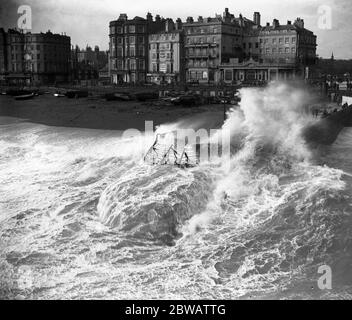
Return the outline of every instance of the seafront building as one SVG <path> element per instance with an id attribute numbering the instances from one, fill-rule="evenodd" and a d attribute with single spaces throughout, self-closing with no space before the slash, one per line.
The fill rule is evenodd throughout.
<path id="1" fill-rule="evenodd" d="M 172 19 L 167 19 L 165 23 L 165 30 L 154 34 L 149 35 L 149 52 L 147 82 L 152 83 L 159 84 L 163 83 L 172 84 L 180 83 L 185 81 L 184 58 L 184 34 L 182 28 L 182 23 L 180 19 L 177 20 L 175 25 Z"/>
<path id="2" fill-rule="evenodd" d="M 163 19 L 159 17 L 154 22 L 149 13 L 146 19 L 137 17 L 130 21 L 125 14 L 120 15 L 119 19 L 110 23 L 110 75 L 112 83 L 136 83 L 140 82 L 163 83 L 181 83 L 220 84 L 244 82 L 265 82 L 278 79 L 309 78 L 311 73 L 311 68 L 316 62 L 317 37 L 310 31 L 305 28 L 303 19 L 297 18 L 293 23 L 288 20 L 286 24 L 282 24 L 275 18 L 272 24 L 268 23 L 262 27 L 260 12 L 254 12 L 252 20 L 245 18 L 241 14 L 237 17 L 226 8 L 223 14 L 205 18 L 200 16 L 196 19 L 189 17 L 183 22 L 178 18 L 175 25 L 171 19 Z M 139 45 L 145 48 L 139 50 Z"/>
<path id="3" fill-rule="evenodd" d="M 102 69 L 107 69 L 108 61 L 108 53 L 100 50 L 98 46 L 95 46 L 94 51 L 89 45 L 85 49 L 81 49 L 77 46 L 71 50 L 70 81 L 75 84 L 82 85 L 97 85 L 99 82 L 99 74 Z"/>
<path id="4" fill-rule="evenodd" d="M 10 29 L 6 33 L 2 28 L 0 31 L 0 79 L 5 83 L 12 84 L 52 84 L 58 82 L 66 82 L 69 80 L 70 64 L 70 50 L 71 46 L 69 37 L 65 35 L 54 34 L 49 31 L 45 33 L 23 33 L 16 30 Z"/>
<path id="5" fill-rule="evenodd" d="M 243 47 L 246 59 L 232 59 L 228 62 L 224 62 L 219 66 L 223 81 L 226 83 L 240 81 L 260 81 L 283 80 L 298 78 L 309 78 L 310 67 L 316 64 L 316 56 L 317 38 L 312 32 L 304 28 L 304 21 L 299 18 L 293 23 L 289 20 L 285 25 L 280 25 L 279 21 L 274 19 L 271 26 L 268 22 L 264 28 L 257 24 L 251 28 L 246 30 L 243 41 Z"/>
<path id="6" fill-rule="evenodd" d="M 130 20 L 126 14 L 120 14 L 119 18 L 115 21 L 110 21 L 110 66 L 111 80 L 113 84 L 130 83 L 134 84 L 139 83 L 145 83 L 147 74 L 149 51 L 149 35 L 161 31 L 165 29 L 165 19 L 162 19 L 158 14 L 153 21 L 152 15 L 148 13 L 145 19 L 141 17 L 136 17 Z"/>

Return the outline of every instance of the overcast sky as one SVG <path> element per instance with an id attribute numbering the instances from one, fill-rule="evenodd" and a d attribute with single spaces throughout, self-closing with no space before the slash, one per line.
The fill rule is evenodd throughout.
<path id="1" fill-rule="evenodd" d="M 350 20 L 352 12 L 352 0 L 346 0 L 216 0 L 91 0 L 0 0 L 0 27 L 10 28 L 17 25 L 17 9 L 19 5 L 26 4 L 31 6 L 33 18 L 33 32 L 45 31 L 50 30 L 59 33 L 64 32 L 71 37 L 72 44 L 77 44 L 82 47 L 88 44 L 92 46 L 98 45 L 103 49 L 108 49 L 108 27 L 109 21 L 117 19 L 120 13 L 126 13 L 131 18 L 138 15 L 144 17 L 148 11 L 154 15 L 159 14 L 164 17 L 175 18 L 179 17 L 184 21 L 188 15 L 196 18 L 200 15 L 204 17 L 214 16 L 216 12 L 221 15 L 225 7 L 229 8 L 230 12 L 237 16 L 241 13 L 246 17 L 252 19 L 254 11 L 260 11 L 262 15 L 262 23 L 271 22 L 275 18 L 279 19 L 281 23 L 300 17 L 304 19 L 306 28 L 312 30 L 318 37 L 318 54 L 323 57 L 330 57 L 333 50 L 335 58 L 352 59 L 352 24 Z M 326 29 L 329 25 L 329 21 L 323 25 L 318 21 L 327 21 L 320 18 L 319 8 L 326 12 L 325 8 L 330 8 L 332 13 L 331 28 Z"/>

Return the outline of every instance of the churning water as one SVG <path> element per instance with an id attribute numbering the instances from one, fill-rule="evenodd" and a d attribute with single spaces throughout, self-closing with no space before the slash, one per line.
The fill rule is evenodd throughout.
<path id="1" fill-rule="evenodd" d="M 143 147 L 154 140 L 147 136 L 147 142 L 121 138 L 121 132 L 50 127 L 2 118 L 0 128 L 0 294 L 2 298 L 49 299 L 148 299 L 165 298 L 175 299 L 300 298 L 351 298 L 352 272 L 352 130 L 345 129 L 334 144 L 317 151 L 308 150 L 300 136 L 301 130 L 311 119 L 300 110 L 306 97 L 300 90 L 281 85 L 262 89 L 243 89 L 240 109 L 232 110 L 222 129 L 229 133 L 236 150 L 226 164 L 206 163 L 188 170 L 167 166 L 153 167 L 142 163 Z M 324 264 L 332 268 L 332 290 L 323 291 L 317 288 L 318 267 Z"/>

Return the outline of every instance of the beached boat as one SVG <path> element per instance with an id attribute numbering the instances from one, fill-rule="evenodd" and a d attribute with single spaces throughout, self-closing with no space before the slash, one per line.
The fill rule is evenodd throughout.
<path id="1" fill-rule="evenodd" d="M 10 96 L 14 96 L 12 97 L 18 96 L 29 95 L 33 93 L 32 91 L 21 89 L 10 89 L 6 91 L 6 94 Z"/>
<path id="2" fill-rule="evenodd" d="M 143 102 L 149 100 L 155 100 L 159 98 L 159 93 L 157 92 L 139 92 L 141 93 L 136 93 L 135 96 L 137 100 Z"/>
<path id="3" fill-rule="evenodd" d="M 54 96 L 54 97 L 58 97 L 58 98 L 62 97 L 66 97 L 66 95 L 64 94 L 59 93 L 55 93 Z"/>
<path id="4" fill-rule="evenodd" d="M 130 95 L 127 93 L 109 93 L 105 94 L 105 99 L 108 101 L 130 101 L 131 99 Z"/>
<path id="5" fill-rule="evenodd" d="M 35 93 L 31 93 L 29 94 L 16 96 L 14 97 L 16 101 L 17 100 L 29 100 L 34 98 L 35 97 Z"/>
<path id="6" fill-rule="evenodd" d="M 201 105 L 202 103 L 202 99 L 200 96 L 192 95 L 182 95 L 184 96 L 179 96 L 171 99 L 171 103 L 175 104 L 173 105 L 190 106 L 194 106 Z"/>
<path id="7" fill-rule="evenodd" d="M 67 97 L 71 99 L 75 98 L 78 99 L 76 98 L 81 98 L 88 97 L 88 91 L 82 90 L 71 90 L 73 91 L 68 91 L 66 94 Z"/>

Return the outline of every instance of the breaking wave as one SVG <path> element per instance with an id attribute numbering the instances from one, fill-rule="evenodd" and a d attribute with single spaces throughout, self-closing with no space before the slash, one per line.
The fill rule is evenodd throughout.
<path id="1" fill-rule="evenodd" d="M 347 296 L 351 286 L 350 268 L 352 263 L 351 216 L 352 165 L 345 156 L 352 151 L 349 132 L 342 135 L 335 145 L 325 150 L 325 154 L 315 155 L 307 146 L 301 136 L 302 129 L 312 121 L 304 106 L 310 98 L 306 91 L 284 84 L 275 84 L 263 89 L 242 89 L 240 106 L 230 110 L 221 131 L 208 138 L 210 143 L 218 140 L 217 134 L 227 133 L 231 138 L 232 155 L 188 170 L 170 166 L 147 166 L 142 160 L 146 145 L 150 145 L 154 137 L 121 139 L 115 133 L 64 129 L 58 133 L 41 126 L 11 125 L 1 131 L 0 173 L 7 185 L 0 192 L 3 199 L 1 220 L 2 250 L 0 267 L 17 280 L 21 280 L 29 265 L 33 283 L 30 288 L 20 283 L 13 291 L 29 298 L 179 298 L 196 299 L 221 298 L 226 299 L 255 297 L 276 298 L 327 298 L 335 296 Z M 329 293 L 320 291 L 316 286 L 318 266 L 327 263 L 334 271 L 334 290 Z M 160 131 L 184 127 L 185 123 L 161 125 Z"/>

